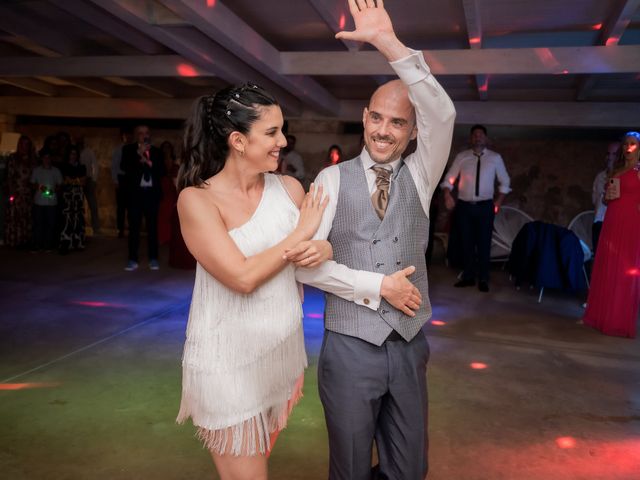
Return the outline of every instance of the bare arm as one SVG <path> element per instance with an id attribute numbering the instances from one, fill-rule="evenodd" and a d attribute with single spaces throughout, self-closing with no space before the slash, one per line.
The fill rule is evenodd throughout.
<path id="1" fill-rule="evenodd" d="M 191 187 L 181 191 L 178 201 L 178 210 L 182 233 L 188 249 L 205 270 L 227 287 L 241 293 L 250 293 L 285 267 L 289 263 L 283 258 L 286 250 L 295 247 L 299 242 L 310 239 L 316 230 L 326 205 L 326 200 L 321 203 L 321 190 L 315 199 L 311 194 L 306 195 L 301 207 L 300 219 L 297 226 L 291 234 L 274 246 L 254 256 L 245 257 L 230 237 L 218 209 L 202 189 Z M 216 238 L 216 248 L 211 248 L 211 238 Z"/>
<path id="2" fill-rule="evenodd" d="M 410 49 L 397 38 L 391 21 L 384 7 L 383 1 L 360 0 L 349 0 L 350 11 L 354 19 L 356 30 L 352 32 L 340 32 L 335 37 L 371 43 L 388 60 L 400 78 L 409 87 L 409 98 L 416 110 L 417 144 L 416 153 L 408 156 L 405 161 L 413 176 L 425 214 L 429 217 L 429 204 L 448 159 L 455 117 L 455 109 L 449 97 L 432 75 L 424 60 L 422 53 Z"/>

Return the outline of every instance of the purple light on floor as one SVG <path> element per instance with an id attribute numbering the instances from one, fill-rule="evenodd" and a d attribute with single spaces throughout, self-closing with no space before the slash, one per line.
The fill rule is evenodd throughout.
<path id="1" fill-rule="evenodd" d="M 69 303 L 76 305 L 85 306 L 95 308 L 102 308 L 106 307 L 113 308 L 122 308 L 126 307 L 126 305 L 110 303 L 105 302 L 93 301 L 72 301 Z"/>
<path id="2" fill-rule="evenodd" d="M 321 313 L 308 313 L 304 315 L 306 316 L 305 317 L 317 319 L 321 319 L 325 316 Z"/>

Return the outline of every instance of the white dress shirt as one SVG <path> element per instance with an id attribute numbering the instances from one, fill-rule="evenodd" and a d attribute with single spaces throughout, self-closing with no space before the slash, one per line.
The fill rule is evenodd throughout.
<path id="1" fill-rule="evenodd" d="M 500 154 L 485 148 L 480 156 L 481 160 L 479 188 L 479 195 L 475 193 L 477 162 L 477 157 L 472 149 L 461 152 L 456 156 L 440 187 L 451 190 L 459 176 L 458 193 L 458 199 L 465 201 L 481 201 L 493 199 L 495 178 L 498 178 L 500 193 L 505 194 L 510 193 L 510 179 Z"/>
<path id="2" fill-rule="evenodd" d="M 409 88 L 409 98 L 415 109 L 418 133 L 416 151 L 403 159 L 415 183 L 421 204 L 428 218 L 431 198 L 446 164 L 450 149 L 455 117 L 455 109 L 449 97 L 430 72 L 420 51 L 411 50 L 411 54 L 405 58 L 389 63 L 399 77 Z M 377 310 L 381 299 L 380 292 L 383 274 L 351 269 L 334 261 L 328 261 L 313 269 L 297 268 L 296 277 L 299 282 L 320 288 L 349 301 Z M 315 239 L 327 239 L 336 213 L 340 182 L 340 174 L 339 165 L 333 165 L 321 171 L 315 181 L 316 185 L 322 185 L 325 193 L 330 197 Z M 366 149 L 362 149 L 361 158 L 370 194 L 374 193 L 376 175 L 370 167 L 376 165 L 369 155 Z M 387 164 L 396 170 L 400 163 L 399 159 Z M 390 190 L 394 187 L 391 181 Z"/>
<path id="3" fill-rule="evenodd" d="M 607 206 L 601 201 L 603 200 L 607 177 L 607 170 L 603 170 L 597 174 L 594 181 L 592 191 L 592 201 L 594 205 L 595 212 L 594 217 L 594 222 L 603 222 L 605 217 Z"/>

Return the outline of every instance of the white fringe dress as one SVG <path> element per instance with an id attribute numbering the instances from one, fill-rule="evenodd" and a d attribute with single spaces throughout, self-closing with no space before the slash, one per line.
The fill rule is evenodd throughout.
<path id="1" fill-rule="evenodd" d="M 301 397 L 302 377 L 307 361 L 303 338 L 301 302 L 294 274 L 294 267 L 290 265 L 250 294 L 240 294 L 224 286 L 198 264 L 190 310 L 183 356 L 182 398 L 177 422 L 181 423 L 190 417 L 207 449 L 220 454 L 245 455 L 265 454 L 270 448 L 270 434 L 284 428 L 293 405 Z M 283 240 L 296 226 L 299 212 L 279 178 L 272 174 L 264 174 L 265 184 L 262 198 L 253 216 L 243 225 L 228 232 L 243 254 L 248 257 L 263 251 Z M 215 239 L 210 246 L 215 249 Z"/>

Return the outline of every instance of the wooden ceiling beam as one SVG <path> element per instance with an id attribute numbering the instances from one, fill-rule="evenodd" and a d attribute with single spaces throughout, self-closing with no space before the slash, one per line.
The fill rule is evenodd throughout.
<path id="1" fill-rule="evenodd" d="M 481 19 L 477 0 L 463 0 L 463 9 L 467 30 L 469 48 L 473 50 L 478 50 L 482 48 L 482 41 L 483 37 Z M 474 76 L 479 99 L 482 101 L 488 100 L 489 75 L 484 74 L 479 74 Z"/>

